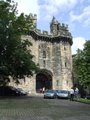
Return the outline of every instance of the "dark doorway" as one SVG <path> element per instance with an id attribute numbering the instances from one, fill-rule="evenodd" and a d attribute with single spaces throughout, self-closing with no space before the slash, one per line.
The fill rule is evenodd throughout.
<path id="1" fill-rule="evenodd" d="M 36 77 L 36 92 L 43 92 L 43 90 L 52 89 L 52 76 L 48 73 L 44 72 L 46 73 L 41 72 L 37 74 Z"/>

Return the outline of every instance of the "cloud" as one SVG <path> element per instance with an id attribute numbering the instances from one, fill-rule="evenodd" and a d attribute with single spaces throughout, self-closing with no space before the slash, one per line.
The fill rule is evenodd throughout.
<path id="1" fill-rule="evenodd" d="M 39 18 L 39 9 L 38 0 L 16 0 L 14 1 L 18 3 L 18 7 L 17 8 L 19 13 L 23 13 L 22 12 L 26 14 L 31 14 L 29 13 L 37 14 Z"/>
<path id="2" fill-rule="evenodd" d="M 82 50 L 84 46 L 83 46 L 85 42 L 85 38 L 83 37 L 75 37 L 77 38 L 73 38 L 72 53 L 73 54 L 75 54 L 77 49 L 78 49 L 78 48 Z"/>
<path id="3" fill-rule="evenodd" d="M 88 6 L 83 9 L 81 14 L 77 15 L 76 16 L 72 10 L 70 13 L 70 18 L 71 22 L 73 22 L 77 21 L 81 23 L 83 22 L 83 25 L 88 25 L 86 26 L 90 25 L 90 5 Z"/>
<path id="4" fill-rule="evenodd" d="M 42 11 L 44 16 L 45 15 L 46 18 L 50 18 L 54 15 L 56 15 L 63 12 L 64 13 L 74 8 L 77 3 L 78 0 L 41 0 L 44 2 L 39 3 L 40 11 L 42 15 Z"/>

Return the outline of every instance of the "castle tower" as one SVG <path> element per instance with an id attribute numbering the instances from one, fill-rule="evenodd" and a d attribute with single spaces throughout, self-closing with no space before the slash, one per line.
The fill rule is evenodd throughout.
<path id="1" fill-rule="evenodd" d="M 58 21 L 54 18 L 56 17 L 53 17 L 50 25 L 50 32 L 51 32 L 53 36 L 57 36 L 58 32 Z"/>
<path id="2" fill-rule="evenodd" d="M 33 27 L 36 28 L 37 28 L 37 15 L 36 14 L 32 15 L 34 14 L 30 14 L 30 16 L 33 22 Z"/>
<path id="3" fill-rule="evenodd" d="M 37 15 L 35 13 L 33 17 L 34 27 L 37 28 Z"/>
<path id="4" fill-rule="evenodd" d="M 62 23 L 61 25 L 53 16 L 53 18 L 50 25 L 50 29 L 52 34 L 48 34 L 48 32 L 47 31 L 41 32 L 41 30 L 37 29 L 36 30 L 37 21 L 37 17 L 36 15 L 32 15 L 32 19 L 34 22 L 35 29 L 31 30 L 30 31 L 27 35 L 23 35 L 22 38 L 24 40 L 28 39 L 32 44 L 33 45 L 29 48 L 34 56 L 33 60 L 34 60 L 35 63 L 39 65 L 40 69 L 40 71 L 32 76 L 24 78 L 26 79 L 26 81 L 25 83 L 21 83 L 21 86 L 25 89 L 33 93 L 39 92 L 41 89 L 45 88 L 45 90 L 50 89 L 54 89 L 58 90 L 63 89 L 69 90 L 73 85 L 72 76 L 72 58 L 71 47 L 73 43 L 72 38 L 72 36 L 68 29 L 68 26 Z"/>

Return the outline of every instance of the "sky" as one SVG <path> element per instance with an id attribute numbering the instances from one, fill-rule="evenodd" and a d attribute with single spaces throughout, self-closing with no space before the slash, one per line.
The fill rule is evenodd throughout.
<path id="1" fill-rule="evenodd" d="M 50 23 L 54 15 L 54 17 L 59 21 L 57 22 L 68 24 L 68 28 L 71 33 L 73 37 L 73 44 L 71 48 L 72 48 L 72 54 L 75 54 L 77 49 L 83 49 L 83 46 L 86 40 L 90 40 L 90 0 L 13 0 L 18 3 L 18 8 L 17 6 L 18 12 L 19 14 L 23 12 L 24 13 L 28 15 L 31 13 L 33 14 L 37 14 L 37 27 L 38 29 L 50 31 Z"/>

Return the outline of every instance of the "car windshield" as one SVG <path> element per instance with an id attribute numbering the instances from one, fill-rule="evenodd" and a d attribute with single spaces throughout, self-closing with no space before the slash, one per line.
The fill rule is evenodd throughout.
<path id="1" fill-rule="evenodd" d="M 58 93 L 68 93 L 68 91 L 64 90 L 59 90 Z"/>
<path id="2" fill-rule="evenodd" d="M 54 93 L 54 91 L 52 90 L 49 90 L 45 92 L 49 93 Z"/>
<path id="3" fill-rule="evenodd" d="M 19 88 L 16 89 L 22 91 L 24 90 L 20 88 Z"/>

